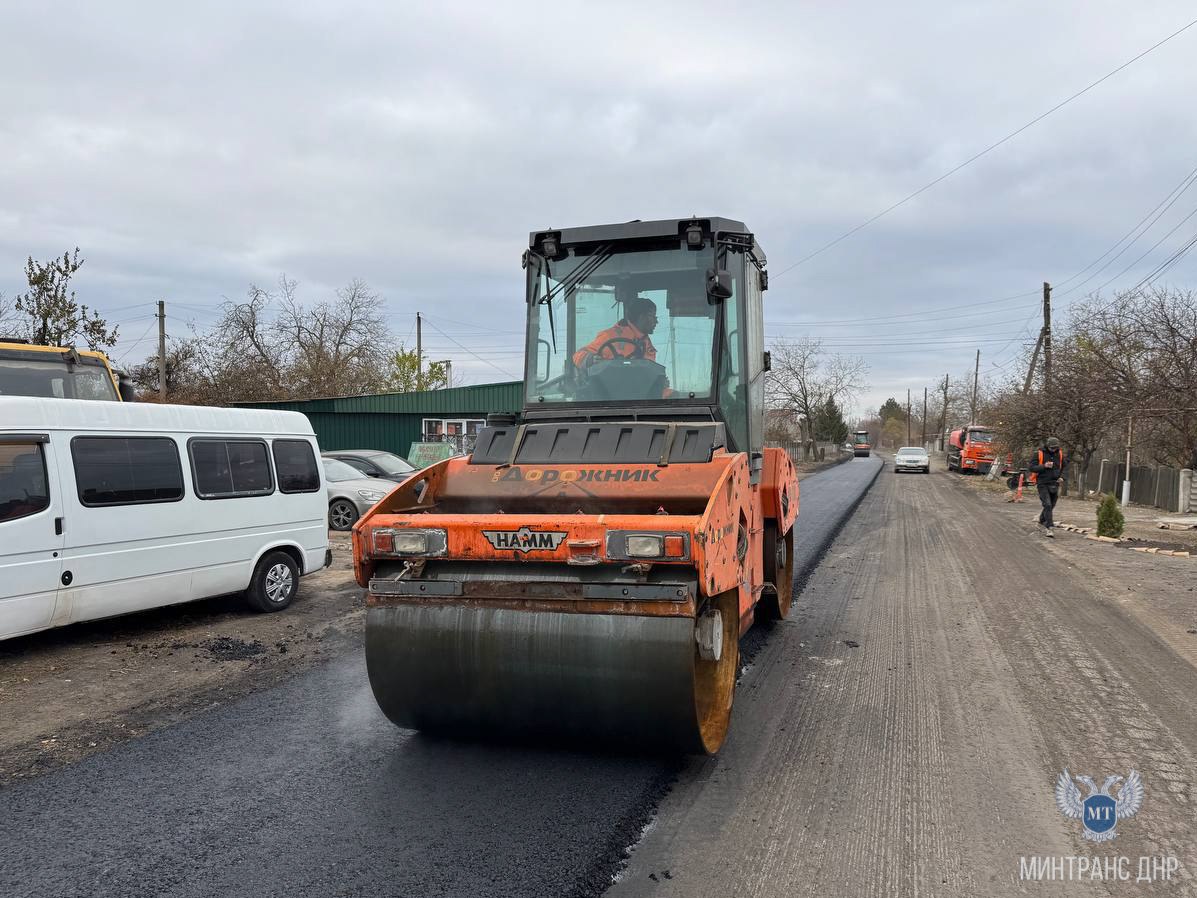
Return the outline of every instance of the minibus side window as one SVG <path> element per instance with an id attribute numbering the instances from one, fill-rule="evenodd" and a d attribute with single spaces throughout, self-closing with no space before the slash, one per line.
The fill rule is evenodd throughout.
<path id="1" fill-rule="evenodd" d="M 39 442 L 0 442 L 0 523 L 18 519 L 44 511 L 50 505 L 50 494 L 43 448 Z"/>
<path id="2" fill-rule="evenodd" d="M 183 476 L 177 447 L 173 439 L 162 437 L 79 437 L 71 440 L 72 458 L 80 502 L 88 507 L 179 501 L 183 496 Z"/>
<path id="3" fill-rule="evenodd" d="M 263 441 L 243 440 L 197 439 L 189 440 L 188 446 L 196 496 L 205 499 L 214 499 L 269 495 L 274 489 L 266 445 Z"/>
<path id="4" fill-rule="evenodd" d="M 309 443 L 301 440 L 274 440 L 273 445 L 273 452 L 280 492 L 295 493 L 314 492 L 320 490 L 320 477 L 313 451 Z"/>

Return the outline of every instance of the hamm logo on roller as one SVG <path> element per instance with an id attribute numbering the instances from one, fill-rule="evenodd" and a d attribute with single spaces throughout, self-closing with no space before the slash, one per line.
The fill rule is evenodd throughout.
<path id="1" fill-rule="evenodd" d="M 512 550 L 520 552 L 556 550 L 567 535 L 567 532 L 553 531 L 534 531 L 525 526 L 517 530 L 483 530 L 482 532 L 495 550 Z"/>

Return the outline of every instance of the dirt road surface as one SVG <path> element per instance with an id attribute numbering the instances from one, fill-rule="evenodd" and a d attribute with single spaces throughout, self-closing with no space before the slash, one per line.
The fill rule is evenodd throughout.
<path id="1" fill-rule="evenodd" d="M 679 769 L 676 761 L 438 741 L 395 728 L 381 716 L 370 693 L 359 649 L 267 687 L 228 701 L 50 772 L 0 787 L 0 894 L 7 896 L 411 895 L 494 896 L 594 896 L 602 893 Z M 800 564 L 813 560 L 875 476 L 879 463 L 862 459 L 828 469 L 803 481 L 801 503 L 806 522 L 795 555 Z"/>
<path id="2" fill-rule="evenodd" d="M 1149 556 L 1063 533 L 1046 541 L 1030 522 L 1038 508 L 982 499 L 952 474 L 896 475 L 886 469 L 800 594 L 798 615 L 777 627 L 740 685 L 731 737 L 717 758 L 687 764 L 610 896 L 826 896 L 961 895 L 1197 894 L 1197 823 L 1193 787 L 1197 747 L 1197 565 L 1186 559 Z M 1118 838 L 1099 847 L 1082 839 L 1079 821 L 1066 819 L 1054 806 L 1053 786 L 1063 768 L 1095 778 L 1140 771 L 1147 795 L 1139 815 L 1117 824 Z M 1021 856 L 1129 856 L 1131 882 L 1019 882 Z M 1176 856 L 1183 866 L 1168 883 L 1136 884 L 1138 857 Z"/>

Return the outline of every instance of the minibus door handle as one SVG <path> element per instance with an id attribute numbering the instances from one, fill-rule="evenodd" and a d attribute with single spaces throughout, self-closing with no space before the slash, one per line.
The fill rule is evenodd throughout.
<path id="1" fill-rule="evenodd" d="M 54 519 L 55 535 L 62 535 L 63 533 L 64 517 L 57 517 Z"/>

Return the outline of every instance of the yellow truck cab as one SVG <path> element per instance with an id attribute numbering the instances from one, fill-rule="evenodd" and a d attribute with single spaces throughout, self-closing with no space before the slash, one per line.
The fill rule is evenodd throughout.
<path id="1" fill-rule="evenodd" d="M 116 371 L 102 352 L 64 347 L 43 346 L 8 338 L 0 341 L 0 396 L 20 396 L 111 401 L 133 401 L 134 395 L 131 382 Z"/>

